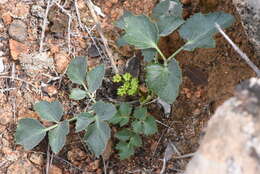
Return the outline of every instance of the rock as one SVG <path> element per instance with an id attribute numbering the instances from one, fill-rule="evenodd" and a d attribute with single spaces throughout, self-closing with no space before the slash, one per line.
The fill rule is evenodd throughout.
<path id="1" fill-rule="evenodd" d="M 51 165 L 49 170 L 49 174 L 62 174 L 62 169 L 61 169 L 55 165 Z"/>
<path id="2" fill-rule="evenodd" d="M 9 25 L 12 21 L 12 18 L 10 14 L 9 13 L 5 13 L 1 16 L 3 21 L 5 25 Z"/>
<path id="3" fill-rule="evenodd" d="M 47 92 L 50 97 L 51 97 L 55 96 L 58 92 L 57 88 L 54 86 L 48 86 L 44 87 L 43 91 Z"/>
<path id="4" fill-rule="evenodd" d="M 8 30 L 8 32 L 10 36 L 11 37 L 15 40 L 20 42 L 24 42 L 26 40 L 27 36 L 27 27 L 25 23 L 20 20 L 14 20 L 11 24 Z"/>
<path id="5" fill-rule="evenodd" d="M 24 3 L 25 2 L 18 2 L 15 7 L 13 7 L 11 12 L 11 16 L 15 18 L 24 19 L 29 15 L 29 11 L 30 7 L 29 5 Z"/>
<path id="6" fill-rule="evenodd" d="M 6 174 L 27 174 L 31 173 L 36 174 L 41 174 L 42 172 L 32 164 L 29 160 L 23 158 L 15 162 L 8 167 L 7 172 Z"/>
<path id="7" fill-rule="evenodd" d="M 45 14 L 45 9 L 42 7 L 38 5 L 32 5 L 31 10 L 30 9 L 32 16 L 34 16 L 40 18 L 44 18 Z"/>
<path id="8" fill-rule="evenodd" d="M 55 62 L 56 71 L 59 73 L 63 73 L 66 69 L 70 61 L 69 58 L 68 54 L 64 53 L 66 52 L 60 52 L 62 53 L 55 54 L 54 58 Z"/>
<path id="9" fill-rule="evenodd" d="M 241 17 L 242 23 L 248 35 L 248 37 L 252 42 L 254 44 L 258 55 L 260 56 L 260 0 L 233 0 L 233 2 L 237 9 Z"/>
<path id="10" fill-rule="evenodd" d="M 240 174 L 244 173 L 249 174 L 258 174 L 260 170 L 260 165 L 259 161 L 260 157 L 260 95 L 259 97 L 260 89 L 260 79 L 252 78 L 244 82 L 236 88 L 235 96 L 227 101 L 215 111 L 216 112 L 208 123 L 205 135 L 198 150 L 193 158 L 187 166 L 185 174 L 208 174 L 210 170 L 210 174 Z"/>
<path id="11" fill-rule="evenodd" d="M 35 164 L 41 166 L 43 165 L 44 159 L 43 154 L 39 153 L 32 153 L 29 158 L 30 161 Z"/>
<path id="12" fill-rule="evenodd" d="M 21 54 L 27 54 L 29 50 L 29 49 L 26 45 L 16 41 L 12 39 L 9 40 L 9 45 L 12 58 L 15 60 L 17 60 Z"/>

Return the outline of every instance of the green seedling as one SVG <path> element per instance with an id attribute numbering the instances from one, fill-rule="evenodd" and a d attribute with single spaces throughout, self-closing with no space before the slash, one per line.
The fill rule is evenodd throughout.
<path id="1" fill-rule="evenodd" d="M 117 90 L 117 94 L 120 96 L 124 96 L 128 95 L 131 96 L 135 95 L 138 91 L 139 86 L 139 82 L 137 78 L 133 77 L 130 73 L 124 73 L 126 74 L 122 75 L 117 74 L 113 76 L 113 82 L 118 83 L 122 83 L 122 84 Z"/>
<path id="2" fill-rule="evenodd" d="M 196 13 L 185 21 L 182 17 L 182 10 L 183 12 L 182 4 L 177 0 L 166 0 L 159 3 L 153 10 L 151 17 L 143 15 L 136 16 L 126 11 L 123 16 L 117 21 L 116 26 L 124 30 L 124 34 L 118 41 L 118 45 L 130 44 L 141 50 L 144 59 L 148 64 L 146 67 L 146 78 L 145 80 L 148 87 L 153 92 L 162 100 L 171 105 L 176 99 L 179 93 L 179 89 L 182 81 L 182 73 L 178 62 L 175 58 L 176 55 L 183 50 L 188 51 L 193 51 L 197 48 L 214 48 L 216 44 L 213 37 L 218 31 L 215 27 L 215 23 L 217 23 L 223 28 L 227 28 L 233 23 L 234 19 L 232 16 L 223 12 L 218 12 L 206 14 Z M 160 38 L 168 35 L 177 30 L 180 35 L 186 42 L 185 44 L 173 53 L 170 57 L 166 58 L 158 46 L 159 37 Z M 159 63 L 158 54 L 163 60 L 163 64 Z"/>

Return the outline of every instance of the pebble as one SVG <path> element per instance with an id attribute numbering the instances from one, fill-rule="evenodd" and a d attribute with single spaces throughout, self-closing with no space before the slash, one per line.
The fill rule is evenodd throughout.
<path id="1" fill-rule="evenodd" d="M 48 87 L 44 88 L 44 92 L 45 90 L 51 98 L 52 97 L 55 96 L 58 92 L 57 88 L 54 86 L 46 86 Z"/>
<path id="2" fill-rule="evenodd" d="M 8 13 L 4 13 L 4 15 L 3 13 L 1 17 L 5 25 L 9 25 L 12 21 L 12 18 L 10 14 Z"/>
<path id="3" fill-rule="evenodd" d="M 9 40 L 9 44 L 11 55 L 13 59 L 13 60 L 17 60 L 21 54 L 27 54 L 29 50 L 29 48 L 24 44 L 11 39 Z"/>
<path id="4" fill-rule="evenodd" d="M 26 40 L 27 36 L 27 27 L 25 23 L 20 20 L 14 20 L 11 24 L 8 30 L 8 32 L 10 36 L 11 37 L 15 40 L 20 42 L 24 42 Z"/>
<path id="5" fill-rule="evenodd" d="M 70 61 L 69 62 L 69 58 L 68 54 L 64 53 L 66 52 L 63 52 L 55 54 L 54 58 L 55 62 L 55 67 L 57 72 L 59 73 L 63 73 L 67 67 Z"/>

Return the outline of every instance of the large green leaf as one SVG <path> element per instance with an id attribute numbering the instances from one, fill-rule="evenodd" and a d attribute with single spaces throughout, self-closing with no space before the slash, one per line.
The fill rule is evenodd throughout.
<path id="1" fill-rule="evenodd" d="M 70 80 L 74 83 L 82 85 L 82 82 L 83 84 L 86 78 L 86 74 L 87 66 L 86 58 L 84 57 L 76 57 L 76 58 L 72 60 L 68 67 L 67 72 L 66 72 Z"/>
<path id="2" fill-rule="evenodd" d="M 106 103 L 102 101 L 100 101 L 96 102 L 93 106 L 93 108 L 96 114 L 99 118 L 101 120 L 110 120 L 116 113 L 117 112 L 115 107 L 114 105 L 110 103 Z"/>
<path id="3" fill-rule="evenodd" d="M 39 114 L 41 118 L 50 121 L 59 122 L 63 114 L 63 108 L 59 101 L 49 102 L 45 101 L 41 101 L 37 103 L 34 106 L 35 111 Z"/>
<path id="4" fill-rule="evenodd" d="M 44 126 L 37 120 L 30 118 L 26 118 L 18 121 L 18 124 L 15 135 L 15 139 L 16 143 L 22 145 L 25 149 L 29 150 L 32 149 L 40 143 L 45 136 L 46 135 L 46 131 Z"/>
<path id="5" fill-rule="evenodd" d="M 234 21 L 234 17 L 232 15 L 224 13 L 225 12 L 214 12 L 216 13 L 211 13 L 206 15 L 199 13 L 196 14 L 187 20 L 185 24 L 180 27 L 179 31 L 180 35 L 183 39 L 187 40 L 186 44 L 184 46 L 184 50 L 191 51 L 192 51 L 196 48 L 214 48 L 216 44 L 215 45 L 215 40 L 213 39 L 214 33 L 218 32 L 215 26 L 215 23 L 218 23 L 222 28 L 226 28 L 230 26 Z"/>
<path id="6" fill-rule="evenodd" d="M 156 25 L 152 22 L 150 20 L 147 16 L 142 15 L 138 16 L 132 15 L 128 15 L 122 19 L 123 21 L 124 26 L 125 34 L 122 38 L 124 40 L 129 44 L 141 49 L 153 48 L 157 48 L 157 43 L 159 39 L 158 29 Z"/>
<path id="7" fill-rule="evenodd" d="M 87 78 L 88 88 L 90 92 L 94 92 L 101 86 L 103 78 L 104 78 L 105 72 L 105 67 L 102 63 L 102 65 L 100 65 L 94 68 L 94 69 L 87 73 Z"/>
<path id="8" fill-rule="evenodd" d="M 99 157 L 103 152 L 107 144 L 107 143 L 111 136 L 111 130 L 107 123 L 103 122 L 104 121 L 97 120 L 97 121 L 89 126 L 86 133 L 84 137 L 84 140 L 88 146 L 94 153 L 96 157 Z"/>
<path id="9" fill-rule="evenodd" d="M 183 12 L 182 4 L 177 0 L 166 0 L 161 2 L 153 9 L 153 13 L 152 15 L 155 19 L 157 22 L 158 27 L 160 35 L 161 36 L 167 36 L 179 27 L 185 22 L 182 18 L 182 10 Z"/>
<path id="10" fill-rule="evenodd" d="M 128 11 L 124 11 L 124 14 L 115 22 L 115 26 L 116 26 L 121 29 L 124 29 L 126 25 L 125 21 L 124 20 L 125 17 L 132 16 L 132 13 Z"/>
<path id="11" fill-rule="evenodd" d="M 149 88 L 157 94 L 161 99 L 169 104 L 172 104 L 176 99 L 178 95 L 179 91 L 179 87 L 182 81 L 182 77 L 181 70 L 178 63 L 174 58 L 173 60 L 171 60 L 167 67 L 157 64 L 152 65 L 148 66 L 147 67 L 146 81 Z"/>
<path id="12" fill-rule="evenodd" d="M 149 63 L 150 62 L 154 60 L 154 59 L 157 55 L 157 51 L 153 48 L 148 48 L 150 49 L 145 49 L 141 50 L 142 53 L 142 57 L 143 56 L 145 61 Z"/>
<path id="13" fill-rule="evenodd" d="M 81 100 L 85 98 L 87 95 L 86 91 L 82 90 L 78 88 L 74 88 L 74 90 L 73 88 L 69 97 L 71 99 L 77 100 Z"/>
<path id="14" fill-rule="evenodd" d="M 79 114 L 75 117 L 77 117 L 76 126 L 76 132 L 79 132 L 87 128 L 95 119 L 95 118 L 92 114 L 84 112 Z"/>
<path id="15" fill-rule="evenodd" d="M 158 4 L 156 6 L 153 10 L 152 13 L 152 17 L 156 19 L 163 16 L 176 16 L 181 17 L 182 15 L 182 10 L 183 12 L 182 4 L 178 1 L 180 0 L 165 0 L 163 1 L 162 1 Z"/>
<path id="16" fill-rule="evenodd" d="M 66 135 L 68 135 L 69 131 L 69 122 L 66 120 L 59 123 L 58 123 L 57 127 L 49 131 L 48 135 L 49 143 L 53 152 L 56 154 L 62 149 L 65 144 L 66 140 Z"/>

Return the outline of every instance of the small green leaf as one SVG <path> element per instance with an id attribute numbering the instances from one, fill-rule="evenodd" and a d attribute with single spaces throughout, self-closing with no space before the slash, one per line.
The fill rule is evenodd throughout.
<path id="1" fill-rule="evenodd" d="M 150 20 L 147 16 L 142 15 L 138 16 L 132 15 L 128 15 L 122 19 L 124 25 L 123 29 L 125 30 L 125 35 L 121 38 L 124 40 L 129 43 L 127 44 L 133 45 L 140 49 L 155 48 L 157 48 L 157 43 L 159 39 L 158 29 L 156 25 L 152 22 Z"/>
<path id="2" fill-rule="evenodd" d="M 125 125 L 129 122 L 129 116 L 123 116 L 118 113 L 112 117 L 109 121 L 110 123 L 115 124 L 119 124 L 120 126 L 121 127 Z"/>
<path id="3" fill-rule="evenodd" d="M 109 139 L 110 139 L 111 135 L 111 131 L 107 123 L 97 120 L 99 121 L 97 121 L 89 126 L 88 127 L 87 131 L 84 137 L 84 140 L 88 146 L 94 153 L 96 157 L 99 157 L 101 155 L 105 148 Z"/>
<path id="4" fill-rule="evenodd" d="M 105 74 L 105 67 L 102 63 L 102 65 L 100 65 L 94 68 L 94 69 L 87 73 L 87 78 L 88 88 L 90 92 L 95 92 L 102 84 L 103 79 Z"/>
<path id="5" fill-rule="evenodd" d="M 141 121 L 136 120 L 132 122 L 132 126 L 133 130 L 135 133 L 142 134 L 144 129 L 144 127 L 142 121 Z"/>
<path id="6" fill-rule="evenodd" d="M 67 72 L 66 72 L 70 80 L 74 83 L 81 85 L 83 84 L 86 78 L 86 74 L 87 66 L 86 58 L 84 57 L 76 57 L 76 58 L 72 60 L 68 67 Z"/>
<path id="7" fill-rule="evenodd" d="M 132 132 L 131 131 L 127 129 L 125 129 L 118 131 L 115 135 L 115 137 L 122 141 L 126 141 L 129 140 L 132 134 Z"/>
<path id="8" fill-rule="evenodd" d="M 39 114 L 41 118 L 46 120 L 48 121 L 59 122 L 63 114 L 63 108 L 59 101 L 50 102 L 44 101 L 40 101 L 34 105 L 34 110 Z"/>
<path id="9" fill-rule="evenodd" d="M 114 105 L 110 103 L 106 103 L 102 101 L 100 101 L 96 102 L 93 106 L 93 108 L 96 114 L 99 118 L 101 120 L 110 120 L 116 113 L 116 109 Z"/>
<path id="10" fill-rule="evenodd" d="M 167 67 L 157 64 L 147 66 L 146 82 L 149 88 L 153 91 L 164 101 L 169 104 L 171 104 L 175 101 L 177 97 L 179 92 L 179 88 L 182 81 L 181 77 L 182 77 L 181 71 L 178 62 L 174 59 L 172 60 L 171 60 Z"/>
<path id="11" fill-rule="evenodd" d="M 37 120 L 30 118 L 25 118 L 18 121 L 18 125 L 16 130 L 15 137 L 16 144 L 18 144 L 22 145 L 25 149 L 30 150 L 34 148 L 36 146 L 42 141 L 46 134 L 46 131 L 44 126 Z"/>
<path id="12" fill-rule="evenodd" d="M 129 141 L 129 144 L 136 147 L 140 147 L 142 144 L 142 140 L 140 136 L 141 135 L 136 134 L 132 134 L 132 135 Z"/>
<path id="13" fill-rule="evenodd" d="M 186 21 L 184 25 L 183 24 L 179 30 L 180 35 L 183 39 L 187 40 L 186 44 L 184 46 L 184 50 L 191 51 L 192 51 L 196 48 L 214 48 L 216 44 L 215 45 L 215 41 L 213 38 L 214 34 L 218 32 L 215 26 L 215 23 L 218 23 L 222 28 L 226 28 L 230 26 L 234 21 L 234 17 L 232 15 L 224 13 L 225 12 L 214 12 L 216 13 L 211 13 L 206 15 L 199 13 L 198 13 L 194 15 Z"/>
<path id="14" fill-rule="evenodd" d="M 158 131 L 156 121 L 154 118 L 155 117 L 150 116 L 146 117 L 146 118 L 143 123 L 144 125 L 144 134 L 147 135 L 151 135 L 157 132 Z"/>
<path id="15" fill-rule="evenodd" d="M 150 63 L 150 62 L 154 60 L 157 55 L 157 51 L 153 48 L 148 48 L 150 49 L 142 49 L 141 51 L 145 61 L 146 62 Z"/>
<path id="16" fill-rule="evenodd" d="M 130 104 L 126 103 L 121 103 L 119 109 L 120 114 L 125 116 L 129 116 L 130 115 L 132 111 L 132 106 L 131 108 Z"/>
<path id="17" fill-rule="evenodd" d="M 66 120 L 59 123 L 58 123 L 57 127 L 49 131 L 48 134 L 49 143 L 53 152 L 56 154 L 62 149 L 65 144 L 66 140 L 66 135 L 68 135 L 69 131 L 69 122 Z"/>
<path id="18" fill-rule="evenodd" d="M 87 95 L 86 91 L 82 90 L 78 88 L 74 88 L 74 90 L 73 88 L 69 97 L 70 99 L 79 100 L 84 99 Z"/>
<path id="19" fill-rule="evenodd" d="M 95 121 L 95 117 L 92 114 L 84 112 L 79 114 L 75 117 L 77 117 L 76 126 L 76 132 L 79 132 L 85 129 L 94 121 Z"/>
<path id="20" fill-rule="evenodd" d="M 134 114 L 133 114 L 135 118 L 142 120 L 145 119 L 146 115 L 147 117 L 147 108 L 143 107 L 139 107 L 134 110 Z"/>
<path id="21" fill-rule="evenodd" d="M 121 141 L 116 145 L 116 149 L 119 150 L 119 155 L 121 160 L 123 160 L 130 157 L 130 156 L 134 155 L 134 147 L 125 142 Z"/>

